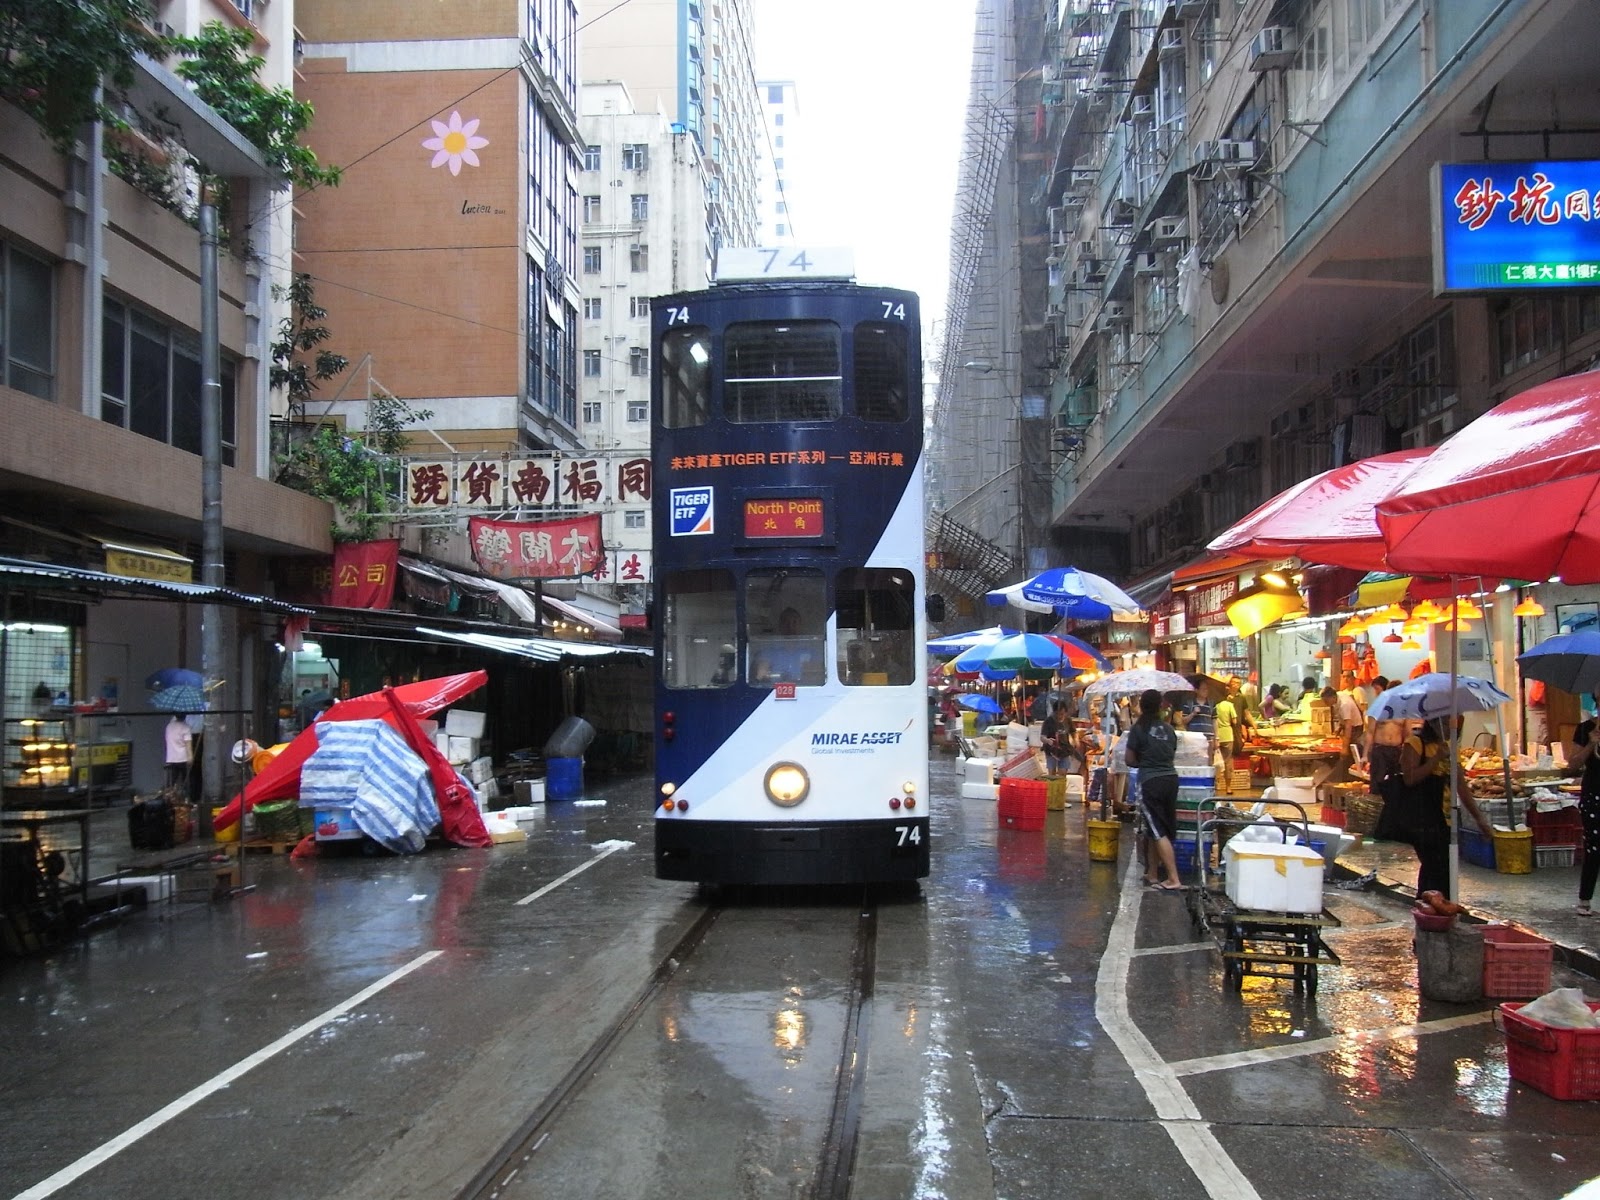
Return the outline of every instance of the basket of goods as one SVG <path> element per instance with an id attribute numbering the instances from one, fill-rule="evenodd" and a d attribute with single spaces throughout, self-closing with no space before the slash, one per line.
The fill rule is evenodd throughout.
<path id="1" fill-rule="evenodd" d="M 1414 923 L 1419 930 L 1427 932 L 1446 932 L 1466 910 L 1463 906 L 1447 899 L 1437 890 L 1428 890 L 1418 896 L 1413 909 Z"/>
<path id="2" fill-rule="evenodd" d="M 284 841 L 295 840 L 300 837 L 300 820 L 298 804 L 292 800 L 256 805 L 254 809 L 256 834 L 261 838 L 272 841 Z"/>
<path id="3" fill-rule="evenodd" d="M 1350 794 L 1346 799 L 1346 829 L 1349 834 L 1371 835 L 1381 814 L 1384 802 L 1381 797 L 1369 794 L 1361 795 Z"/>

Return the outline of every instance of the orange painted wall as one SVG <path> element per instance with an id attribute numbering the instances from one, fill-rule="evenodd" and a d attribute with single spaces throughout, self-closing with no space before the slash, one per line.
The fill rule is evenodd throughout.
<path id="1" fill-rule="evenodd" d="M 302 94 L 317 110 L 308 141 L 321 161 L 346 167 L 341 185 L 298 195 L 297 268 L 315 276 L 317 301 L 329 311 L 330 347 L 355 362 L 371 351 L 375 376 L 402 398 L 515 394 L 522 375 L 521 327 L 525 268 L 521 237 L 526 171 L 521 151 L 522 89 L 517 73 L 478 71 L 346 73 L 339 59 L 306 62 Z M 435 136 L 433 120 L 447 125 L 453 112 L 479 123 L 476 134 L 489 142 L 476 150 L 479 166 L 431 167 L 435 152 L 421 143 Z M 338 384 L 325 384 L 319 394 L 332 397 Z"/>

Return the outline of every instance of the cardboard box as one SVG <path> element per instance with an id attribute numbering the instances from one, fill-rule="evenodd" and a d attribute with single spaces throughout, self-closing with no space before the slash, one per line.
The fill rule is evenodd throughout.
<path id="1" fill-rule="evenodd" d="M 484 733 L 486 714 L 465 709 L 451 708 L 446 715 L 445 732 L 453 737 L 463 737 L 475 739 L 481 739 Z"/>
<path id="2" fill-rule="evenodd" d="M 507 831 L 491 832 L 489 836 L 494 844 L 503 844 L 523 841 L 527 840 L 527 833 L 519 828 Z"/>
<path id="3" fill-rule="evenodd" d="M 1275 844 L 1268 842 L 1240 842 L 1237 837 L 1228 842 L 1223 852 L 1227 896 L 1237 907 L 1268 912 L 1301 913 L 1319 913 L 1323 906 L 1324 859 L 1308 846 Z"/>

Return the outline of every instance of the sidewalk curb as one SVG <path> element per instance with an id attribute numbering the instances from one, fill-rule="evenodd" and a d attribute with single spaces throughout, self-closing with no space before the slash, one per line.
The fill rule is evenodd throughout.
<path id="1" fill-rule="evenodd" d="M 1600 979 L 1600 954 L 1584 947 L 1567 945 L 1552 939 L 1554 957 L 1569 969 L 1593 978 Z M 1369 892 L 1378 893 L 1410 907 L 1415 901 L 1415 892 L 1413 888 L 1376 876 Z M 1339 861 L 1335 861 L 1329 874 L 1334 881 L 1341 882 L 1364 878 L 1369 872 L 1357 870 Z M 1469 909 L 1468 918 L 1475 923 L 1485 923 L 1503 919 L 1479 909 Z"/>

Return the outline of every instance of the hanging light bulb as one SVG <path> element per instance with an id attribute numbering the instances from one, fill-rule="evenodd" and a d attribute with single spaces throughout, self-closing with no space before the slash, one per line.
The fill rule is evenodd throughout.
<path id="1" fill-rule="evenodd" d="M 1456 615 L 1461 618 L 1480 619 L 1484 616 L 1481 609 L 1471 598 L 1461 598 L 1456 603 Z"/>
<path id="2" fill-rule="evenodd" d="M 1438 622 L 1439 627 L 1451 633 L 1462 633 L 1471 631 L 1471 623 L 1464 616 L 1454 620 L 1448 619 Z"/>
<path id="3" fill-rule="evenodd" d="M 1413 609 L 1411 614 L 1412 618 L 1419 618 L 1423 620 L 1432 620 L 1442 612 L 1439 608 L 1431 599 L 1423 599 Z"/>
<path id="4" fill-rule="evenodd" d="M 1531 596 L 1525 598 L 1514 607 L 1513 615 L 1520 618 L 1530 618 L 1545 615 L 1545 609 Z"/>
<path id="5" fill-rule="evenodd" d="M 1409 614 L 1399 603 L 1392 603 L 1379 614 L 1384 621 L 1393 622 L 1402 622 L 1408 619 Z"/>
<path id="6" fill-rule="evenodd" d="M 1341 640 L 1348 639 L 1353 640 L 1355 634 L 1365 631 L 1367 625 L 1358 617 L 1353 615 L 1342 624 L 1337 631 Z"/>
<path id="7" fill-rule="evenodd" d="M 1414 617 L 1401 625 L 1401 632 L 1407 635 L 1416 636 L 1426 631 L 1428 627 L 1428 621 Z"/>
<path id="8" fill-rule="evenodd" d="M 1394 644 L 1401 643 L 1404 641 L 1399 634 L 1392 632 L 1382 639 L 1383 643 Z"/>
<path id="9" fill-rule="evenodd" d="M 1403 651 L 1420 651 L 1423 647 L 1413 638 L 1408 638 L 1401 642 L 1399 648 Z"/>

